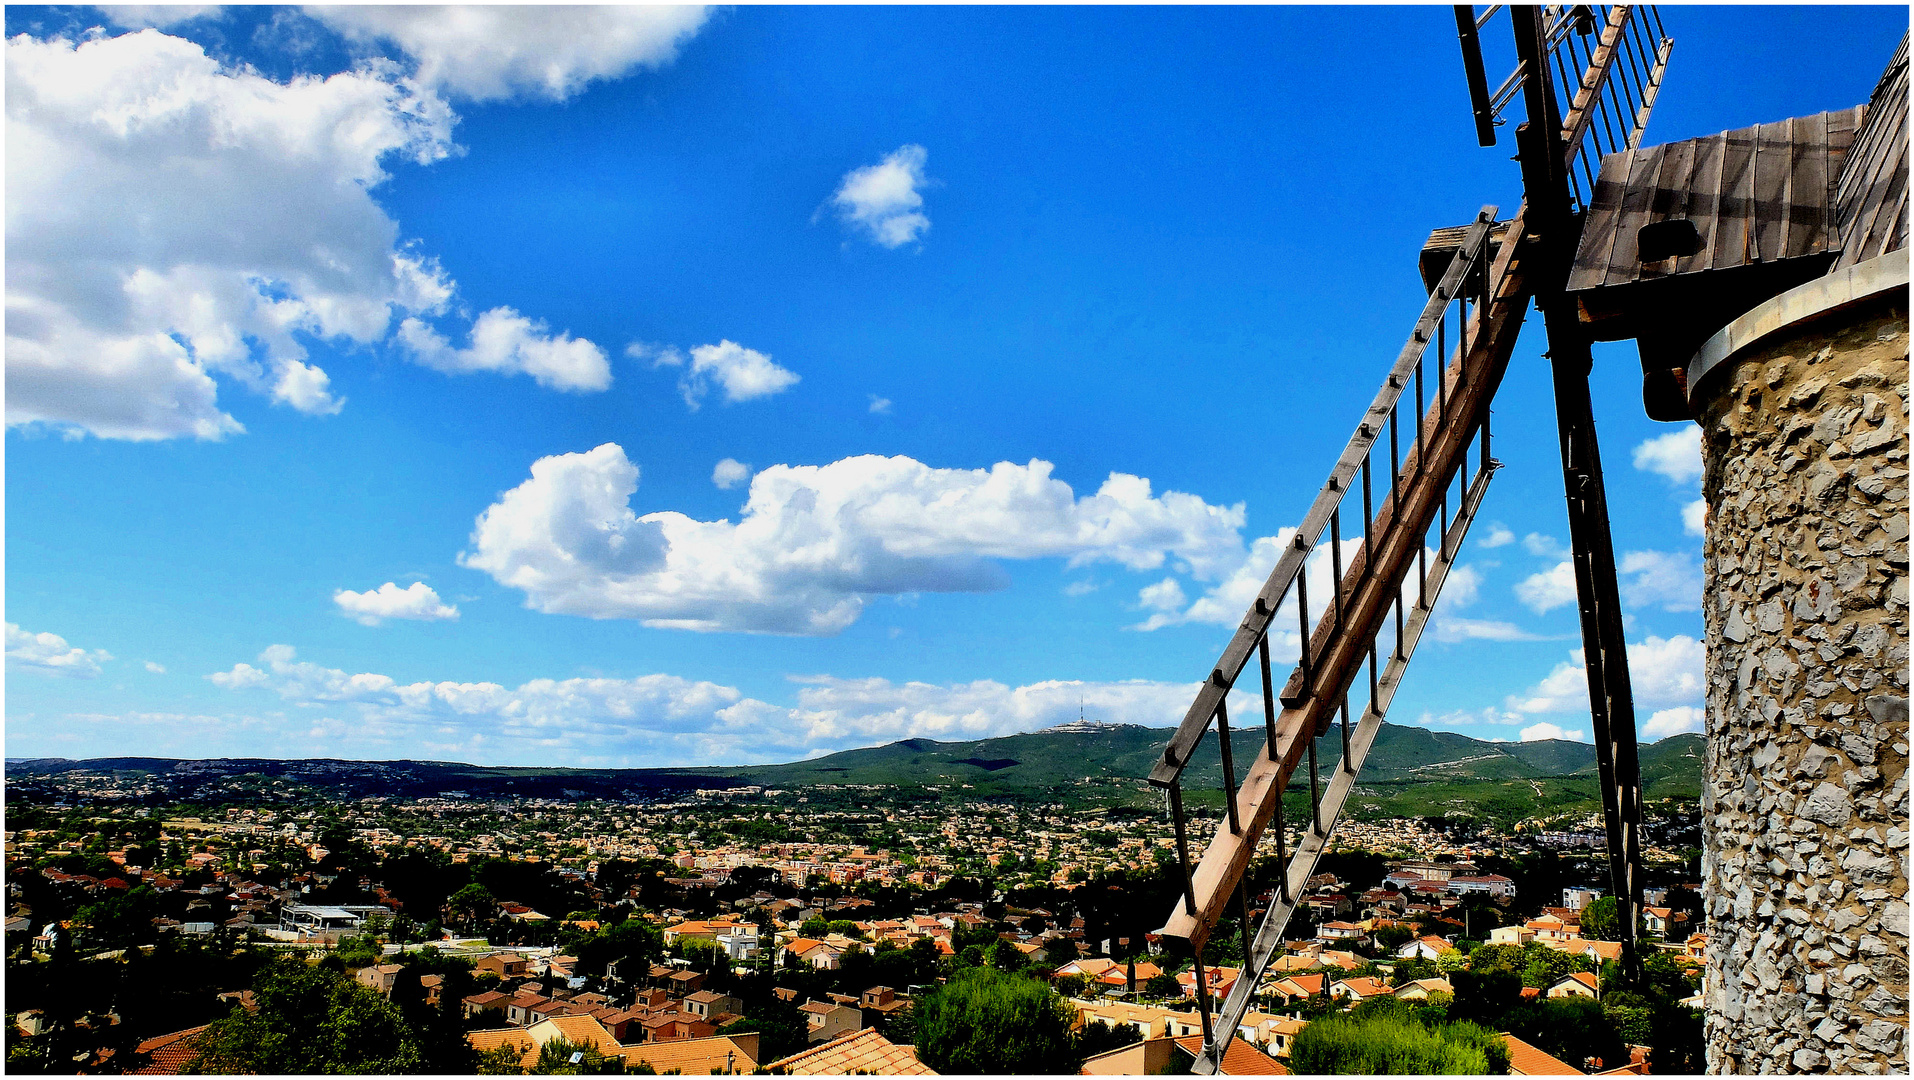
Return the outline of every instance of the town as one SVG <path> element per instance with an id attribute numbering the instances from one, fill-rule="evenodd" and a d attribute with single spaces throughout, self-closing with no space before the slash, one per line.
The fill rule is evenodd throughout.
<path id="1" fill-rule="evenodd" d="M 1227 994 L 1242 971 L 1242 922 L 1220 925 L 1201 966 L 1166 949 L 1153 932 L 1179 894 L 1170 827 L 1160 812 L 1010 799 L 903 800 L 869 786 L 704 790 L 631 801 L 434 797 L 319 800 L 265 782 L 218 805 L 156 805 L 157 790 L 137 776 L 79 770 L 9 788 L 7 947 L 10 1067 L 22 1071 L 262 1071 L 929 1073 L 933 1071 L 1147 1072 L 1186 1066 L 1201 1046 L 1207 1005 Z M 1304 1032 L 1329 1020 L 1398 1009 L 1438 1031 L 1476 1026 L 1497 1036 L 1480 1053 L 1487 1070 L 1518 1073 L 1687 1072 L 1699 1068 L 1700 908 L 1694 807 L 1672 803 L 1650 820 L 1646 983 L 1623 986 L 1597 820 L 1580 811 L 1527 821 L 1508 829 L 1435 817 L 1342 822 L 1224 1063 L 1225 1072 L 1278 1073 L 1321 1050 Z M 960 1045 L 977 1032 L 938 1029 L 940 998 L 1016 992 L 1058 1028 L 1051 1053 L 994 1069 Z M 1277 894 L 1273 865 L 1257 864 L 1244 895 L 1252 922 Z M 313 1036 L 343 1013 L 365 1030 Z"/>

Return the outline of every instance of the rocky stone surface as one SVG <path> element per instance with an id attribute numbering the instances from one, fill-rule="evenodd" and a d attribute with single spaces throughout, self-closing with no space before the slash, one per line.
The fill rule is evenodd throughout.
<path id="1" fill-rule="evenodd" d="M 1698 400 L 1704 444 L 1708 760 L 1704 788 L 1704 897 L 1707 905 L 1706 1034 L 1709 1069 L 1721 1073 L 1907 1073 L 1908 1001 L 1908 321 L 1905 297 L 1828 317 L 1756 345 Z"/>

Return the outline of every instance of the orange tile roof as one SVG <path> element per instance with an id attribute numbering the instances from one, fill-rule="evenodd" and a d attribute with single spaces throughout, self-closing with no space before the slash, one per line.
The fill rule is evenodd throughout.
<path id="1" fill-rule="evenodd" d="M 648 1064 L 660 1075 L 675 1072 L 685 1076 L 706 1075 L 723 1070 L 733 1073 L 752 1073 L 758 1068 L 755 1051 L 727 1036 L 711 1037 L 646 1044 L 624 1047 L 623 1054 L 628 1070 L 641 1062 Z"/>
<path id="2" fill-rule="evenodd" d="M 795 1075 L 849 1075 L 853 1074 L 933 1076 L 938 1074 L 919 1061 L 912 1047 L 893 1044 L 874 1028 L 866 1028 L 831 1040 L 809 1049 L 771 1063 L 767 1068 Z"/>
<path id="3" fill-rule="evenodd" d="M 207 1029 L 208 1024 L 195 1027 L 145 1040 L 138 1044 L 136 1053 L 147 1058 L 147 1063 L 132 1071 L 137 1075 L 178 1075 L 196 1053 L 195 1037 Z"/>
<path id="4" fill-rule="evenodd" d="M 1224 1053 L 1224 1058 L 1218 1071 L 1219 1075 L 1289 1075 L 1287 1068 L 1280 1062 L 1250 1045 L 1239 1036 L 1233 1038 Z M 1178 1045 L 1194 1054 L 1200 1054 L 1203 1040 L 1201 1036 L 1191 1036 L 1176 1040 Z"/>
<path id="5" fill-rule="evenodd" d="M 1511 1075 L 1584 1075 L 1581 1071 L 1534 1046 L 1504 1032 L 1503 1036 L 1509 1054 Z"/>

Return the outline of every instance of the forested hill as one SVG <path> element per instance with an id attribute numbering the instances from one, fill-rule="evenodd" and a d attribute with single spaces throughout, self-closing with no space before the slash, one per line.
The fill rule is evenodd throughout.
<path id="1" fill-rule="evenodd" d="M 654 798 L 675 791 L 753 786 L 787 789 L 873 785 L 975 796 L 1112 798 L 1125 791 L 1142 798 L 1141 783 L 1170 733 L 1165 729 L 1126 725 L 1069 725 L 1056 729 L 961 743 L 913 739 L 787 764 L 715 768 L 649 769 L 506 768 L 431 761 L 110 758 L 13 760 L 5 766 L 10 801 L 50 790 L 44 781 L 72 771 L 145 779 L 160 798 L 223 801 L 290 788 L 333 798 L 397 797 L 609 799 Z M 1589 744 L 1563 741 L 1491 743 L 1448 732 L 1384 724 L 1366 765 L 1350 811 L 1362 817 L 1441 813 L 1443 807 L 1468 802 L 1493 818 L 1526 817 L 1589 805 L 1597 798 L 1595 753 Z M 1703 739 L 1681 734 L 1641 748 L 1641 766 L 1647 799 L 1699 797 Z M 1221 782 L 1214 738 L 1210 738 L 1186 773 L 1185 790 L 1194 793 Z M 1260 750 L 1261 729 L 1237 731 L 1233 740 L 1240 768 Z M 1325 773 L 1339 760 L 1339 740 L 1332 728 L 1319 755 Z"/>

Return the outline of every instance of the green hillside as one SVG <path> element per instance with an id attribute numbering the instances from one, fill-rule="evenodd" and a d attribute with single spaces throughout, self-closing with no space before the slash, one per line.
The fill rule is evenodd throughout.
<path id="1" fill-rule="evenodd" d="M 995 797 L 1057 799 L 1078 804 L 1153 806 L 1159 796 L 1142 783 L 1169 736 L 1168 729 L 1123 725 L 1069 727 L 960 743 L 913 739 L 793 763 L 730 768 L 604 769 L 496 768 L 445 762 L 222 759 L 191 761 L 145 758 L 13 761 L 7 764 L 9 798 L 33 798 L 33 778 L 78 770 L 148 774 L 165 780 L 174 798 L 233 802 L 276 787 L 349 798 L 366 796 L 590 799 L 650 798 L 684 790 L 758 785 L 779 790 L 878 785 L 894 790 L 888 798 Z M 1453 733 L 1383 724 L 1347 812 L 1354 818 L 1461 815 L 1504 822 L 1600 805 L 1593 746 L 1574 742 L 1489 743 Z M 1699 735 L 1681 735 L 1642 747 L 1640 758 L 1646 798 L 1698 798 L 1704 743 Z M 1221 767 L 1215 735 L 1206 738 L 1183 776 L 1186 799 L 1193 808 L 1220 810 Z M 1244 776 L 1262 747 L 1263 730 L 1257 726 L 1232 732 L 1237 777 Z M 1326 779 L 1340 761 L 1340 733 L 1334 725 L 1319 743 L 1318 764 Z M 1295 813 L 1307 813 L 1307 772 L 1294 777 L 1288 799 Z"/>

